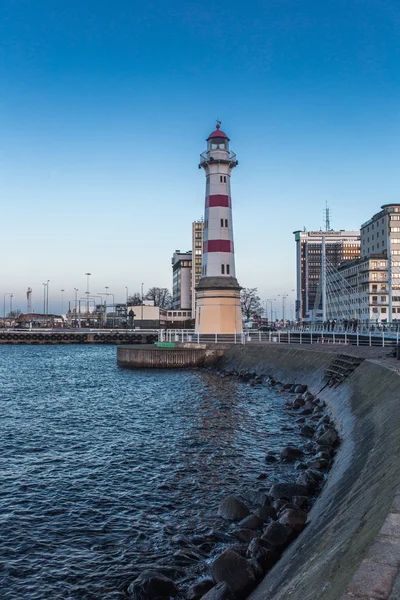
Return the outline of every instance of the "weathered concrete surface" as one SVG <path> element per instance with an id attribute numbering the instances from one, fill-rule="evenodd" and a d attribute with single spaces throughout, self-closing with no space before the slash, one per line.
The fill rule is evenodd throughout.
<path id="1" fill-rule="evenodd" d="M 215 363 L 224 351 L 215 347 L 208 347 L 204 345 L 187 344 L 179 347 L 169 348 L 161 348 L 150 345 L 141 347 L 121 346 L 117 347 L 117 362 L 119 366 L 133 368 L 180 368 L 209 366 Z"/>
<path id="2" fill-rule="evenodd" d="M 400 379 L 396 372 L 377 363 L 366 360 L 338 388 L 326 388 L 320 395 L 328 404 L 343 440 L 323 491 L 309 514 L 309 523 L 297 540 L 293 543 L 255 591 L 250 595 L 250 600 L 336 600 L 347 597 L 346 589 L 359 597 L 382 598 L 382 589 L 387 592 L 393 582 L 394 571 L 390 564 L 383 563 L 379 571 L 379 561 L 374 561 L 373 567 L 379 575 L 382 588 L 377 592 L 372 588 L 366 597 L 355 590 L 367 568 L 364 562 L 377 535 L 385 535 L 385 530 L 381 531 L 395 497 L 400 481 Z M 221 360 L 223 367 L 255 370 L 266 375 L 271 374 L 282 382 L 307 383 L 313 393 L 317 393 L 324 387 L 324 372 L 334 355 L 330 353 L 301 348 L 236 346 L 229 349 Z"/>

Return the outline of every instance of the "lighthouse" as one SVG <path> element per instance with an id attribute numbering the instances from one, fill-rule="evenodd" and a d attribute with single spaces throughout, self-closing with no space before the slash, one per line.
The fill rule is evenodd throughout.
<path id="1" fill-rule="evenodd" d="M 220 128 L 220 124 L 218 120 L 216 128 L 207 139 L 207 149 L 200 157 L 199 168 L 203 169 L 206 175 L 202 276 L 196 289 L 197 295 L 196 318 L 195 329 L 199 334 L 216 333 L 229 334 L 242 333 L 242 318 L 240 298 L 240 287 L 236 278 L 234 250 L 231 193 L 231 172 L 238 164 L 236 156 L 229 148 L 229 138 Z"/>

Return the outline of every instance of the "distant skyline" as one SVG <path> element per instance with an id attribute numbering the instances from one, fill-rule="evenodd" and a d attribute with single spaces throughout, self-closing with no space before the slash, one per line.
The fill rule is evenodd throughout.
<path id="1" fill-rule="evenodd" d="M 61 289 L 65 289 L 64 306 L 74 299 L 74 287 L 85 293 L 87 272 L 91 272 L 90 291 L 96 294 L 108 286 L 117 301 L 124 301 L 127 286 L 131 294 L 153 286 L 172 288 L 171 257 L 175 249 L 191 249 L 191 223 L 203 215 L 205 179 L 197 164 L 218 117 L 240 162 L 231 179 L 237 278 L 243 287 L 257 287 L 263 301 L 295 289 L 295 253 L 293 230 L 323 228 L 325 202 L 330 206 L 332 228 L 354 230 L 380 209 L 380 205 L 399 201 L 400 111 L 400 4 L 389 0 L 346 1 L 308 0 L 255 0 L 250 6 L 238 1 L 214 3 L 205 9 L 204 3 L 161 0 L 143 3 L 123 0 L 113 5 L 91 1 L 55 4 L 51 1 L 6 0 L 0 9 L 0 200 L 1 204 L 0 267 L 0 303 L 5 292 L 14 292 L 13 306 L 26 311 L 25 289 L 32 287 L 35 312 L 43 310 L 43 282 L 49 281 L 49 310 L 61 311 Z"/>

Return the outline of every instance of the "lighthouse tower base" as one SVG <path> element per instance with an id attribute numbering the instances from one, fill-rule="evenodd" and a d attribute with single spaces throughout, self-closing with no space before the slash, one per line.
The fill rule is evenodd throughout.
<path id="1" fill-rule="evenodd" d="M 243 332 L 240 292 L 241 288 L 235 278 L 231 277 L 203 277 L 200 281 L 196 289 L 197 293 L 197 299 L 195 331 L 200 334 L 235 334 Z"/>

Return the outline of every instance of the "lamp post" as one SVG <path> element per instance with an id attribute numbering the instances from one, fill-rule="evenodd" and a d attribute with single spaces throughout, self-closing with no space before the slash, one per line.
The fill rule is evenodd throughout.
<path id="1" fill-rule="evenodd" d="M 12 305 L 13 293 L 10 293 L 10 313 L 12 313 Z"/>
<path id="2" fill-rule="evenodd" d="M 61 314 L 63 314 L 63 298 L 65 290 L 63 289 L 59 290 L 61 291 Z"/>
<path id="3" fill-rule="evenodd" d="M 5 293 L 4 296 L 3 314 L 5 320 L 6 314 L 6 296 L 8 295 L 12 295 L 12 293 Z"/>
<path id="4" fill-rule="evenodd" d="M 113 300 L 113 305 L 115 310 L 115 297 L 113 293 L 108 292 L 109 286 L 105 286 L 105 289 L 108 290 L 104 293 L 98 293 L 99 296 L 105 295 L 106 297 L 111 296 L 112 296 Z M 106 301 L 105 302 L 105 317 L 107 308 Z M 112 324 L 114 325 L 114 318 Z"/>
<path id="5" fill-rule="evenodd" d="M 89 314 L 89 293 L 90 295 L 89 288 L 89 278 L 91 274 L 92 273 L 87 272 L 85 274 L 87 278 L 87 289 L 86 293 L 87 297 L 87 314 Z"/>
<path id="6" fill-rule="evenodd" d="M 126 292 L 126 304 L 128 307 L 128 288 L 129 287 L 125 286 Z"/>
<path id="7" fill-rule="evenodd" d="M 47 280 L 46 289 L 46 315 L 50 314 L 49 313 L 49 284 L 50 280 Z"/>
<path id="8" fill-rule="evenodd" d="M 277 300 L 275 299 L 267 299 L 267 303 L 269 302 L 271 306 L 270 305 L 271 317 L 271 324 L 273 321 L 273 302 Z"/>
<path id="9" fill-rule="evenodd" d="M 141 325 L 143 328 L 143 287 L 144 283 L 141 283 Z"/>
<path id="10" fill-rule="evenodd" d="M 76 328 L 77 315 L 78 301 L 77 296 L 78 290 L 79 292 L 78 288 L 74 288 L 75 292 L 75 326 Z"/>
<path id="11" fill-rule="evenodd" d="M 46 313 L 46 288 L 47 284 L 46 283 L 42 283 L 43 287 L 44 296 L 43 297 L 43 317 L 45 317 Z"/>

